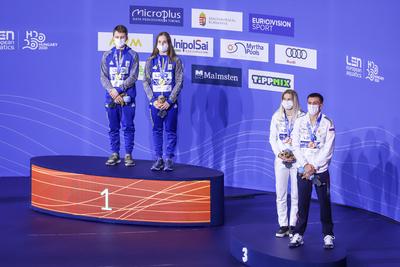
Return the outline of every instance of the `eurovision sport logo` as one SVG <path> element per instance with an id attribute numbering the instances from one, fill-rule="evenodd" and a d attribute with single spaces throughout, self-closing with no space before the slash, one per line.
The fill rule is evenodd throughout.
<path id="1" fill-rule="evenodd" d="M 237 12 L 221 10 L 198 9 L 192 8 L 192 19 L 191 17 L 192 24 L 192 28 L 211 29 L 220 30 L 239 31 L 243 31 L 243 12 Z"/>
<path id="2" fill-rule="evenodd" d="M 237 40 L 225 39 L 220 39 L 220 58 L 227 58 L 245 60 L 264 62 L 268 62 L 268 43 L 257 42 Z"/>
<path id="3" fill-rule="evenodd" d="M 179 26 L 183 26 L 183 21 L 184 13 L 183 8 L 164 7 L 144 6 L 130 6 L 130 24 L 147 24 L 158 25 Z"/>
<path id="4" fill-rule="evenodd" d="M 192 79 L 192 83 L 207 84 L 219 85 L 237 87 L 242 87 L 242 71 L 240 68 L 220 67 L 216 66 L 200 65 L 192 65 L 192 74 L 191 72 Z"/>
<path id="5" fill-rule="evenodd" d="M 264 71 L 258 70 L 249 69 L 248 76 L 248 87 L 252 89 L 257 89 L 271 91 L 282 92 L 288 89 L 294 89 L 294 75 L 290 74 L 281 73 Z"/>
<path id="6" fill-rule="evenodd" d="M 251 32 L 271 34 L 287 36 L 294 37 L 294 18 L 267 15 L 253 14 L 249 14 L 249 31 Z"/>

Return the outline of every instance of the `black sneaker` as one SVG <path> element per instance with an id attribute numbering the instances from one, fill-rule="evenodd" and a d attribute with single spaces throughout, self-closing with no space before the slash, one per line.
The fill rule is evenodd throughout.
<path id="1" fill-rule="evenodd" d="M 164 171 L 173 171 L 173 163 L 172 159 L 168 159 L 170 158 L 166 159 L 164 169 Z"/>
<path id="2" fill-rule="evenodd" d="M 151 170 L 154 171 L 159 171 L 163 169 L 164 167 L 164 162 L 162 158 L 158 158 L 160 159 L 157 159 L 153 165 L 152 164 Z"/>
<path id="3" fill-rule="evenodd" d="M 290 239 L 289 246 L 289 248 L 296 248 L 304 244 L 304 241 L 302 235 L 301 235 L 297 233 Z"/>
<path id="4" fill-rule="evenodd" d="M 280 227 L 278 231 L 277 231 L 275 235 L 277 237 L 281 237 L 279 238 L 287 236 L 289 233 L 289 227 L 287 226 L 282 226 L 284 227 Z"/>
<path id="5" fill-rule="evenodd" d="M 289 236 L 290 238 L 293 237 L 294 233 L 295 226 L 290 226 L 289 229 Z"/>
<path id="6" fill-rule="evenodd" d="M 112 153 L 112 154 L 108 159 L 105 164 L 109 166 L 113 166 L 121 162 L 120 158 L 118 153 Z"/>
<path id="7" fill-rule="evenodd" d="M 126 167 L 131 167 L 135 166 L 135 163 L 130 154 L 126 154 L 125 157 L 124 162 Z"/>

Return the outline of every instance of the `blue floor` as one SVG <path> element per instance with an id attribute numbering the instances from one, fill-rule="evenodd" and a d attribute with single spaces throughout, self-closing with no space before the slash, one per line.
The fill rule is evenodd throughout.
<path id="1" fill-rule="evenodd" d="M 276 212 L 274 194 L 251 190 L 226 188 L 225 207 L 225 225 L 220 227 L 174 228 L 150 227 L 99 223 L 60 218 L 35 212 L 29 208 L 30 194 L 29 178 L 19 177 L 0 178 L 0 238 L 0 266 L 139 266 L 143 267 L 158 266 L 243 266 L 230 255 L 229 248 L 230 229 L 235 226 L 246 224 L 264 224 L 268 226 L 272 236 L 277 227 Z M 346 246 L 348 253 L 348 266 L 394 266 L 400 266 L 400 224 L 382 216 L 356 209 L 334 205 L 333 210 L 336 237 L 339 245 Z M 309 224 L 309 229 L 320 229 L 318 203 L 312 203 Z M 307 232 L 304 240 L 307 242 Z"/>

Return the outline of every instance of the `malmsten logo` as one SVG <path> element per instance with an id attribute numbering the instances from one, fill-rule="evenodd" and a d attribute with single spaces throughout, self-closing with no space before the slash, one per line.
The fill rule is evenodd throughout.
<path id="1" fill-rule="evenodd" d="M 216 66 L 200 65 L 192 65 L 192 83 L 209 84 L 228 86 L 237 87 L 242 87 L 242 71 L 240 68 L 220 67 Z"/>

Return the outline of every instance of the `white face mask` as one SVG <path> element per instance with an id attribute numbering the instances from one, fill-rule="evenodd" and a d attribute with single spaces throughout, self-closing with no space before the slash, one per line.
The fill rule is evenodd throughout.
<path id="1" fill-rule="evenodd" d="M 117 49 L 118 49 L 122 48 L 125 44 L 126 40 L 125 38 L 117 39 L 119 38 L 114 38 L 114 43 Z"/>
<path id="2" fill-rule="evenodd" d="M 319 111 L 319 105 L 314 105 L 308 104 L 307 106 L 308 112 L 310 115 L 314 115 L 318 113 Z"/>
<path id="3" fill-rule="evenodd" d="M 166 43 L 162 44 L 158 44 L 157 46 L 157 48 L 160 52 L 164 53 L 168 51 L 168 44 Z"/>
<path id="4" fill-rule="evenodd" d="M 291 100 L 282 100 L 282 107 L 286 110 L 291 110 L 293 107 L 293 101 Z"/>

